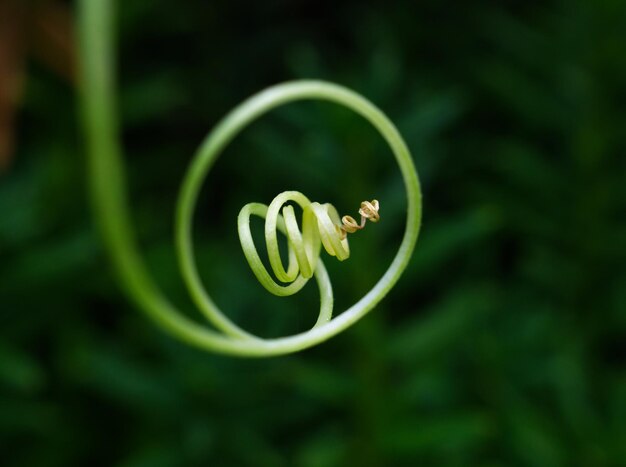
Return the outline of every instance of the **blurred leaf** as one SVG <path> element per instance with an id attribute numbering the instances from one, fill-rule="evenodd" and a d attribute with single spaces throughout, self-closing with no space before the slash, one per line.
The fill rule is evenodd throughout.
<path id="1" fill-rule="evenodd" d="M 35 393 L 41 390 L 45 383 L 45 373 L 43 369 L 28 353 L 2 345 L 0 348 L 0 382 L 9 387 L 24 393 L 30 394 Z"/>

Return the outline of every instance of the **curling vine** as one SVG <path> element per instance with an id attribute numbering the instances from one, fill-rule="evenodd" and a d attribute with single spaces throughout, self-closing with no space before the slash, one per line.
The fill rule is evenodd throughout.
<path id="1" fill-rule="evenodd" d="M 357 93 L 338 85 L 320 81 L 295 81 L 274 86 L 251 97 L 228 113 L 207 136 L 195 155 L 184 179 L 178 200 L 175 224 L 176 248 L 182 275 L 198 308 L 217 330 L 204 327 L 179 312 L 161 292 L 148 271 L 137 248 L 126 196 L 124 169 L 115 102 L 115 58 L 113 34 L 114 14 L 112 0 L 80 0 L 79 5 L 79 56 L 81 80 L 81 101 L 87 146 L 91 198 L 99 225 L 116 270 L 129 297 L 165 330 L 187 343 L 211 351 L 233 355 L 262 357 L 290 353 L 313 346 L 343 331 L 376 306 L 396 283 L 408 263 L 418 237 L 421 220 L 421 195 L 418 177 L 407 146 L 395 127 L 379 109 Z M 249 124 L 274 108 L 295 101 L 312 99 L 329 101 L 348 108 L 368 120 L 387 142 L 401 170 L 407 197 L 407 216 L 405 232 L 397 253 L 389 268 L 369 292 L 351 307 L 333 318 L 333 294 L 329 277 L 320 256 L 321 248 L 341 261 L 350 256 L 347 235 L 362 229 L 367 221 L 376 222 L 380 219 L 378 200 L 364 201 L 359 211 L 361 223 L 349 216 L 340 218 L 333 205 L 312 202 L 300 192 L 288 191 L 280 194 L 268 205 L 250 202 L 241 209 L 237 223 L 242 248 L 255 276 L 269 292 L 282 296 L 294 294 L 312 277 L 316 278 L 320 294 L 320 313 L 317 321 L 310 331 L 282 338 L 264 339 L 250 334 L 231 321 L 213 301 L 200 280 L 193 253 L 192 220 L 199 191 L 214 162 L 228 144 Z M 281 285 L 274 280 L 261 262 L 250 232 L 249 221 L 252 214 L 266 219 L 265 236 L 271 269 Z M 289 260 L 285 270 L 278 248 L 277 231 L 287 236 Z M 296 203 L 302 210 L 302 231 L 298 225 L 293 206 L 289 202 Z"/>

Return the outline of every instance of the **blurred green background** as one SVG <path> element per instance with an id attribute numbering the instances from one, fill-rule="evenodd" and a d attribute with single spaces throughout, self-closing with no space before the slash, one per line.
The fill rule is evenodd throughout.
<path id="1" fill-rule="evenodd" d="M 394 120 L 412 151 L 424 189 L 424 224 L 417 250 L 405 275 L 381 306 L 348 331 L 318 347 L 291 356 L 260 360 L 234 359 L 196 351 L 164 334 L 122 296 L 95 228 L 87 196 L 85 156 L 73 73 L 72 2 L 6 0 L 0 8 L 0 150 L 0 428 L 1 464 L 7 466 L 418 466 L 626 466 L 626 4 L 620 0 L 524 2 L 354 1 L 338 2 L 118 1 L 119 96 L 134 221 L 146 260 L 170 298 L 199 320 L 178 277 L 172 242 L 173 205 L 187 164 L 206 132 L 233 106 L 265 86 L 298 77 L 338 81 L 370 98 Z M 268 337 L 299 332 L 314 324 L 318 297 L 314 283 L 290 299 L 268 296 L 249 271 L 236 237 L 236 213 L 247 201 L 269 202 L 278 192 L 296 188 L 315 200 L 332 202 L 343 213 L 355 215 L 361 199 L 380 199 L 382 220 L 351 239 L 353 258 L 341 264 L 326 256 L 340 312 L 361 297 L 389 266 L 404 227 L 404 194 L 399 172 L 381 139 L 361 118 L 328 103 L 291 103 L 251 126 L 223 155 L 208 178 L 196 217 L 195 233 L 200 273 L 217 303 L 245 328 Z"/>

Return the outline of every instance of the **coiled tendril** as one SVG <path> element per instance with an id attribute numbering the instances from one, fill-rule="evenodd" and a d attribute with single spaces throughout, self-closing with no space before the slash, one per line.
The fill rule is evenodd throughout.
<path id="1" fill-rule="evenodd" d="M 231 111 L 208 135 L 193 159 L 183 182 L 178 201 L 175 225 L 176 247 L 183 277 L 198 308 L 221 333 L 201 326 L 178 311 L 163 295 L 144 264 L 135 242 L 126 196 L 123 165 L 115 107 L 113 30 L 112 0 L 79 0 L 79 52 L 83 114 L 87 143 L 91 194 L 97 220 L 117 272 L 126 291 L 136 304 L 166 330 L 189 344 L 208 350 L 239 356 L 269 356 L 289 353 L 313 346 L 337 334 L 351 325 L 376 306 L 394 285 L 407 265 L 418 236 L 421 220 L 421 194 L 417 174 L 407 147 L 395 127 L 381 111 L 363 97 L 341 86 L 319 81 L 303 81 L 286 83 L 272 87 L 250 98 Z M 360 224 L 348 215 L 340 221 L 337 212 L 331 205 L 311 202 L 299 192 L 291 191 L 280 193 L 269 206 L 257 203 L 246 204 L 238 216 L 238 228 L 244 252 L 256 276 L 267 289 L 278 295 L 289 295 L 298 291 L 311 276 L 316 278 L 320 293 L 320 315 L 312 330 L 291 336 L 273 339 L 263 339 L 247 333 L 227 318 L 212 300 L 201 283 L 193 254 L 192 221 L 197 198 L 203 182 L 216 159 L 233 138 L 255 119 L 276 107 L 295 100 L 325 100 L 347 107 L 368 120 L 380 133 L 389 145 L 400 168 L 407 193 L 407 218 L 405 232 L 398 251 L 387 271 L 362 299 L 331 320 L 333 298 L 330 280 L 322 261 L 318 258 L 321 245 L 331 254 L 343 261 L 349 254 L 346 235 L 362 228 L 367 220 L 377 223 L 379 202 L 362 202 Z M 284 286 L 276 283 L 262 265 L 250 234 L 249 219 L 251 215 L 266 217 L 266 235 L 270 264 L 278 280 L 289 284 Z M 285 234 L 291 246 L 289 264 L 285 270 L 278 253 L 277 230 Z M 302 232 L 298 230 L 293 207 L 287 204 L 279 214 L 280 207 L 291 201 L 303 209 Z"/>
<path id="2" fill-rule="evenodd" d="M 320 250 L 322 244 L 328 254 L 342 261 L 348 258 L 350 254 L 346 233 L 352 233 L 364 227 L 367 218 L 377 223 L 380 217 L 378 212 L 379 206 L 377 199 L 371 203 L 366 201 L 361 204 L 368 206 L 368 212 L 362 212 L 362 221 L 359 226 L 351 216 L 343 216 L 341 225 L 336 209 L 329 203 L 323 204 L 309 201 L 305 195 L 296 191 L 286 191 L 275 197 L 269 207 L 258 203 L 250 203 L 244 206 L 238 215 L 238 231 L 244 254 L 257 278 L 268 291 L 279 296 L 292 295 L 300 290 L 307 281 L 298 281 L 299 276 L 307 280 L 313 276 Z M 282 282 L 292 284 L 289 286 L 281 286 L 272 280 L 259 258 L 250 232 L 249 219 L 252 214 L 266 219 L 265 228 L 266 244 L 271 267 L 276 277 Z M 289 263 L 287 270 L 283 267 L 278 247 L 277 228 L 286 235 L 288 241 Z M 285 206 L 280 217 L 279 210 L 288 201 L 295 201 L 303 209 L 302 224 L 302 233 L 299 229 L 293 207 L 289 205 Z"/>
<path id="3" fill-rule="evenodd" d="M 297 293 L 313 275 L 317 265 L 322 244 L 327 253 L 342 261 L 348 258 L 350 254 L 346 233 L 352 233 L 363 228 L 367 219 L 377 222 L 379 218 L 379 201 L 363 202 L 360 212 L 362 217 L 360 226 L 351 216 L 343 216 L 341 223 L 336 209 L 329 203 L 323 204 L 312 202 L 302 193 L 295 191 L 287 191 L 276 196 L 269 206 L 258 203 L 249 203 L 242 208 L 238 217 L 238 233 L 245 256 L 259 282 L 271 293 L 278 296 L 287 296 Z M 271 268 L 278 280 L 289 285 L 283 286 L 274 281 L 260 259 L 250 231 L 250 218 L 252 214 L 265 219 L 265 239 Z M 278 246 L 277 229 L 286 235 L 288 243 L 288 268 L 284 268 Z M 328 321 L 332 315 L 332 302 L 322 300 L 319 317 L 316 326 Z M 292 200 L 302 208 L 302 232 L 299 228 L 293 206 L 284 204 Z M 282 217 L 278 212 L 282 206 Z"/>

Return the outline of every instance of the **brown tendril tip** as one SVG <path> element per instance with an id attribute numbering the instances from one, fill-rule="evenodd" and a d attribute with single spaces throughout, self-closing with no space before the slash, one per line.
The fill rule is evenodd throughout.
<path id="1" fill-rule="evenodd" d="M 379 204 L 378 200 L 374 200 L 370 201 L 363 201 L 359 210 L 359 214 L 361 215 L 361 220 L 359 225 L 353 217 L 347 215 L 342 217 L 343 226 L 340 227 L 341 239 L 344 239 L 348 233 L 353 233 L 364 228 L 367 221 L 368 220 L 375 223 L 380 220 L 379 209 Z"/>

